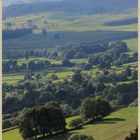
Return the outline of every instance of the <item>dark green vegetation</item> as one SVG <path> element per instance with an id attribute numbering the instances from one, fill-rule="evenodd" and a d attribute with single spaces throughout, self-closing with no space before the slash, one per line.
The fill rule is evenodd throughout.
<path id="1" fill-rule="evenodd" d="M 125 138 L 125 140 L 137 140 L 138 138 L 138 129 L 137 127 L 135 131 L 130 133 L 130 136 Z"/>
<path id="2" fill-rule="evenodd" d="M 20 132 L 24 139 L 29 138 L 30 138 L 34 137 L 36 140 L 38 135 L 43 135 L 44 138 L 46 134 L 50 134 L 49 135 L 56 133 L 55 134 L 63 133 L 61 132 L 66 132 L 66 127 L 65 129 L 66 123 L 64 117 L 62 113 L 61 109 L 57 103 L 53 103 L 51 102 L 46 106 L 38 106 L 28 109 L 22 110 L 24 111 L 20 114 L 19 121 L 19 126 Z"/>
<path id="3" fill-rule="evenodd" d="M 28 34 L 32 34 L 32 29 L 17 29 L 15 30 L 3 30 L 2 36 L 3 40 L 16 38 L 27 35 Z"/>
<path id="4" fill-rule="evenodd" d="M 66 124 L 63 114 L 60 107 L 59 107 L 58 103 L 54 102 L 50 102 L 45 106 L 36 106 L 32 108 L 23 110 L 18 119 L 17 120 L 21 135 L 22 135 L 24 139 L 34 137 L 36 140 L 39 134 L 40 137 L 41 135 L 44 137 L 50 135 L 66 133 Z M 87 123 L 94 121 L 94 122 L 100 119 L 100 120 L 111 113 L 111 108 L 108 102 L 105 101 L 100 98 L 95 99 L 93 98 L 94 99 L 89 99 L 89 103 L 88 104 L 88 100 L 85 100 L 82 105 L 81 108 L 81 115 L 84 120 L 88 119 Z M 79 121 L 81 119 L 77 119 L 78 123 Z M 70 139 L 71 139 L 74 137 L 72 136 Z M 86 138 L 85 136 L 81 136 L 81 137 L 85 137 Z"/>
<path id="5" fill-rule="evenodd" d="M 137 122 L 137 108 L 132 107 L 137 106 L 138 82 L 137 84 L 138 76 L 137 63 L 138 59 L 137 46 L 137 9 L 136 7 L 137 1 L 124 0 L 123 2 L 111 0 L 107 0 L 109 3 L 101 3 L 100 0 L 80 0 L 76 1 L 72 0 L 65 0 L 61 2 L 34 3 L 19 5 L 15 5 L 4 8 L 3 33 L 3 129 L 18 126 L 18 128 L 10 131 L 4 133 L 4 140 L 15 139 L 20 139 L 20 136 L 14 137 L 13 134 L 18 135 L 18 129 L 24 138 L 29 137 L 45 137 L 50 140 L 86 139 L 105 140 L 110 140 L 124 139 L 132 131 L 136 128 Z M 48 103 L 54 101 L 58 104 L 51 103 Z M 123 108 L 129 106 L 130 108 Z"/>
<path id="6" fill-rule="evenodd" d="M 111 26 L 119 26 L 124 25 L 133 24 L 138 22 L 138 19 L 137 18 L 133 18 L 131 19 L 122 20 L 118 21 L 115 21 L 104 23 L 104 25 Z"/>
<path id="7" fill-rule="evenodd" d="M 83 139 L 88 140 L 93 140 L 95 139 L 91 136 L 83 135 L 74 134 L 70 136 L 68 140 L 85 140 Z"/>

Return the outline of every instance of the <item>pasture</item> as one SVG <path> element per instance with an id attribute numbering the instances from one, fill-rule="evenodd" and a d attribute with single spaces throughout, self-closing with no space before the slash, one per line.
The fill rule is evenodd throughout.
<path id="1" fill-rule="evenodd" d="M 7 83 L 8 84 L 12 84 L 10 85 L 15 84 L 19 81 L 24 79 L 24 74 L 19 73 L 16 73 L 12 74 L 3 74 L 3 76 L 2 81 Z"/>

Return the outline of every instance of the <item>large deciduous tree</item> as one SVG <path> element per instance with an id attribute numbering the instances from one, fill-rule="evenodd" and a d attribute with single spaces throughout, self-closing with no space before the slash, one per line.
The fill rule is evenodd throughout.
<path id="1" fill-rule="evenodd" d="M 20 132 L 24 139 L 25 138 L 37 138 L 37 135 L 43 135 L 43 136 L 55 133 L 59 133 L 64 132 L 66 131 L 66 127 L 65 129 L 66 123 L 64 117 L 60 108 L 56 103 L 51 103 L 45 106 L 36 106 L 25 110 L 21 113 L 19 121 L 19 126 Z"/>
<path id="2" fill-rule="evenodd" d="M 87 120 L 88 118 L 88 121 L 94 121 L 95 119 L 99 119 L 104 117 L 110 114 L 111 112 L 111 108 L 108 102 L 100 98 L 101 97 L 95 97 L 97 98 L 86 99 L 82 102 L 81 109 L 81 113 L 83 118 Z"/>

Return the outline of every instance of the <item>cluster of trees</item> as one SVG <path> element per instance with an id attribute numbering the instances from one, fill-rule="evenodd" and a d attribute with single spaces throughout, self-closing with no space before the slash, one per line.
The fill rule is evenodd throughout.
<path id="1" fill-rule="evenodd" d="M 100 67 L 101 68 L 108 68 L 113 65 L 116 66 L 118 66 L 126 63 L 135 62 L 138 60 L 138 56 L 137 53 L 133 53 L 135 54 L 131 57 L 130 58 L 129 54 L 125 53 L 128 51 L 128 47 L 127 47 L 126 43 L 122 42 L 114 42 L 116 43 L 112 43 L 107 51 L 103 53 L 97 54 L 90 58 L 89 60 L 89 64 L 96 65 Z"/>
<path id="2" fill-rule="evenodd" d="M 47 60 L 31 60 L 26 63 L 18 64 L 18 59 L 14 60 L 16 59 L 11 59 L 13 60 L 3 61 L 2 65 L 2 69 L 3 73 L 19 72 L 26 71 L 36 71 L 52 67 L 71 67 L 75 65 L 75 64 L 71 62 L 68 60 L 64 60 L 63 59 L 62 64 L 51 64 L 51 62 Z"/>
<path id="3" fill-rule="evenodd" d="M 111 103 L 114 109 L 115 108 L 122 106 L 126 106 L 130 104 L 135 100 L 137 99 L 138 88 L 137 81 L 127 82 L 129 83 L 111 84 L 107 84 L 107 85 L 104 83 L 105 79 L 99 79 L 91 75 L 87 75 L 83 73 L 77 72 L 75 72 L 75 73 L 72 77 L 71 81 L 66 80 L 62 83 L 55 84 L 50 81 L 46 81 L 42 82 L 42 80 L 37 80 L 40 76 L 35 74 L 36 80 L 28 80 L 32 77 L 30 75 L 25 77 L 27 78 L 26 79 L 21 81 L 15 85 L 9 85 L 5 83 L 3 85 L 3 113 L 5 114 L 9 114 L 17 112 L 21 110 L 26 107 L 31 107 L 37 104 L 40 104 L 48 102 L 53 100 L 56 101 L 62 102 L 64 104 L 69 104 L 67 105 L 63 105 L 64 111 L 65 116 L 70 116 L 75 113 L 78 113 L 79 108 L 81 101 L 85 98 L 91 96 L 89 97 L 101 96 Z M 10 96 L 7 96 L 7 92 L 11 94 Z"/>
<path id="4" fill-rule="evenodd" d="M 10 119 L 9 121 L 5 120 L 3 122 L 3 128 L 5 128 L 13 126 L 18 126 L 21 134 L 24 139 L 28 138 L 32 138 L 36 139 L 41 136 L 45 137 L 49 135 L 65 133 L 69 130 L 66 129 L 66 123 L 65 119 L 62 108 L 59 106 L 58 102 L 52 101 L 46 104 L 42 105 L 36 105 L 33 107 L 29 108 L 25 108 L 19 113 L 17 117 L 10 122 Z M 104 117 L 110 114 L 112 110 L 108 102 L 101 98 L 101 97 L 95 98 L 90 98 L 83 100 L 82 104 L 81 105 L 81 117 L 83 118 L 76 118 L 72 120 L 69 124 L 69 128 L 76 129 L 80 127 L 84 124 L 84 120 L 95 121 L 99 120 Z M 92 140 L 94 139 L 90 136 L 82 135 L 72 135 L 68 138 L 71 140 L 81 140 L 79 139 L 88 140 Z M 9 118 L 8 114 L 5 118 Z M 13 124 L 9 123 L 13 122 Z"/>
<path id="5" fill-rule="evenodd" d="M 95 80 L 96 82 L 107 83 L 123 82 L 127 81 L 136 80 L 138 79 L 138 71 L 134 69 L 132 70 L 129 66 L 125 68 L 123 69 L 125 70 L 118 72 L 120 73 L 118 73 L 114 71 L 109 72 L 109 71 L 106 70 L 99 72 L 96 73 Z"/>
<path id="6" fill-rule="evenodd" d="M 27 63 L 18 64 L 17 60 L 11 60 L 3 62 L 3 68 L 2 66 L 3 73 L 15 72 L 19 72 L 28 70 L 32 71 L 39 70 L 51 67 L 52 66 L 50 61 L 46 60 L 34 61 L 32 60 Z"/>
<path id="7" fill-rule="evenodd" d="M 4 40 L 7 39 L 13 39 L 24 36 L 25 35 L 32 34 L 32 29 L 26 28 L 22 28 L 24 29 L 14 29 L 16 30 L 7 29 L 2 31 L 2 37 Z"/>
<path id="8" fill-rule="evenodd" d="M 136 53 L 133 54 L 133 56 L 131 56 L 127 53 L 129 49 L 128 50 L 127 44 L 121 41 L 117 41 L 119 42 L 114 42 L 110 44 L 108 44 L 96 45 L 91 43 L 87 44 L 88 43 L 74 44 L 68 44 L 64 46 L 62 46 L 56 49 L 50 50 L 35 50 L 17 51 L 13 51 L 9 53 L 7 53 L 5 57 L 12 60 L 13 59 L 25 58 L 27 59 L 30 57 L 45 57 L 53 59 L 58 59 L 62 60 L 62 67 L 64 66 L 71 67 L 75 65 L 69 61 L 69 59 L 78 58 L 89 58 L 89 59 L 88 63 L 82 64 L 78 66 L 79 68 L 87 70 L 92 68 L 92 67 L 96 65 L 97 66 L 100 68 L 110 68 L 112 65 L 117 66 L 121 65 L 126 63 L 135 62 L 138 60 L 138 54 Z M 4 62 L 4 68 L 9 66 L 5 66 L 6 65 L 7 65 L 11 62 Z M 25 66 L 26 68 L 25 64 L 22 64 L 24 69 Z"/>
<path id="9" fill-rule="evenodd" d="M 41 105 L 35 106 L 31 108 L 25 109 L 21 112 L 18 118 L 18 124 L 20 131 L 20 132 L 24 139 L 25 138 L 32 138 L 34 137 L 36 139 L 38 135 L 42 135 L 44 137 L 53 134 L 58 134 L 66 132 L 66 123 L 61 109 L 57 102 L 53 102 L 55 101 L 51 102 L 50 102 L 45 105 Z M 87 119 L 90 121 L 95 121 L 100 118 L 100 119 L 110 114 L 112 110 L 108 102 L 99 97 L 98 98 L 94 98 L 86 99 L 82 102 L 81 107 L 81 112 L 82 116 L 85 120 Z M 82 118 L 77 118 L 73 120 L 69 123 L 69 125 L 70 127 L 75 129 L 83 125 L 84 122 Z M 71 140 L 81 140 L 79 139 L 88 140 L 93 140 L 93 138 L 89 136 L 83 135 L 73 135 L 68 138 Z"/>
<path id="10" fill-rule="evenodd" d="M 15 59 L 26 58 L 28 61 L 28 57 L 29 58 L 35 57 L 33 58 L 38 57 L 48 57 L 48 53 L 47 49 L 40 50 L 36 49 L 32 50 L 32 49 L 28 50 L 14 50 L 16 51 L 12 50 L 8 50 L 8 52 L 6 52 L 2 55 L 7 59 Z"/>
<path id="11" fill-rule="evenodd" d="M 25 138 L 34 138 L 36 139 L 38 135 L 42 135 L 44 137 L 47 135 L 63 133 L 64 132 L 66 132 L 66 125 L 65 118 L 64 118 L 61 110 L 58 104 L 54 102 L 50 102 L 52 103 L 49 103 L 45 106 L 37 106 L 30 108 L 22 110 L 24 111 L 20 114 L 19 119 L 19 128 L 20 132 L 24 139 Z"/>
<path id="12" fill-rule="evenodd" d="M 95 54 L 99 52 L 103 52 L 107 50 L 108 48 L 106 44 L 100 45 L 96 45 L 92 43 L 71 43 L 67 44 L 64 46 L 59 47 L 58 50 L 59 51 L 63 54 L 60 57 L 59 55 L 60 59 L 69 59 L 78 58 L 82 58 L 87 56 L 91 54 Z"/>

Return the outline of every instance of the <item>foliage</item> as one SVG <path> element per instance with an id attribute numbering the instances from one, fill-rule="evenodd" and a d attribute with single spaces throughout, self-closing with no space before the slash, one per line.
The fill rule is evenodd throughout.
<path id="1" fill-rule="evenodd" d="M 12 30 L 6 29 L 8 30 L 3 30 L 3 34 L 2 35 L 3 39 L 11 39 L 23 36 L 28 34 L 32 34 L 32 29 L 20 29 Z M 9 25 L 8 24 L 8 26 L 9 26 Z"/>
<path id="2" fill-rule="evenodd" d="M 67 139 L 70 140 L 93 140 L 95 139 L 91 136 L 83 135 L 76 134 L 73 134 Z"/>
<path id="3" fill-rule="evenodd" d="M 107 102 L 99 97 L 94 98 L 86 99 L 82 102 L 81 109 L 81 113 L 83 118 L 87 120 L 87 118 L 90 122 L 91 121 L 97 120 L 106 116 L 110 114 L 111 112 L 111 108 L 108 102 Z"/>
<path id="4" fill-rule="evenodd" d="M 130 136 L 125 138 L 125 140 L 138 140 L 138 128 L 136 128 L 136 130 L 134 132 L 130 133 Z"/>
<path id="5" fill-rule="evenodd" d="M 20 116 L 19 125 L 20 132 L 24 139 L 25 138 L 29 138 L 34 137 L 36 138 L 38 134 L 43 134 L 44 137 L 46 133 L 47 134 L 48 134 L 64 132 L 66 129 L 65 130 L 66 123 L 61 111 L 61 109 L 53 103 L 50 104 L 46 106 L 35 106 L 35 107 L 24 110 Z"/>
<path id="6" fill-rule="evenodd" d="M 82 118 L 76 118 L 72 120 L 71 120 L 69 124 L 69 127 L 72 128 L 77 128 L 83 125 L 83 121 Z"/>

